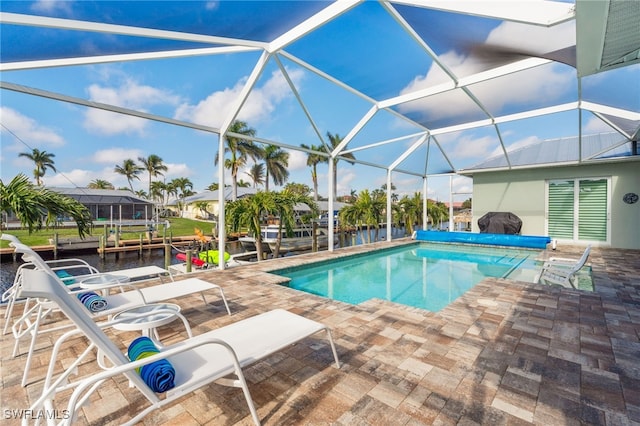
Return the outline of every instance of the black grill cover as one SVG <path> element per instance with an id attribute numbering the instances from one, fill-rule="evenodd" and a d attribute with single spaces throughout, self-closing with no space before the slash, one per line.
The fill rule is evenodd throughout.
<path id="1" fill-rule="evenodd" d="M 507 212 L 490 212 L 478 219 L 478 223 L 481 233 L 508 234 L 520 234 L 522 223 L 521 219 L 513 213 Z"/>

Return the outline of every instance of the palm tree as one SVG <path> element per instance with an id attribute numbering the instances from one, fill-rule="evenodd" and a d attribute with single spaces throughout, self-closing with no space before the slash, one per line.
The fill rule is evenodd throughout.
<path id="1" fill-rule="evenodd" d="M 191 190 L 193 187 L 193 183 L 187 178 L 181 177 L 183 178 L 176 178 L 171 180 L 168 185 L 172 188 L 174 188 L 180 200 L 179 203 L 179 208 L 181 211 L 187 206 L 184 206 L 184 199 L 186 196 L 193 195 L 193 193 Z"/>
<path id="2" fill-rule="evenodd" d="M 140 198 L 147 199 L 148 199 L 149 195 L 143 190 L 141 189 L 134 192 L 134 194 Z M 125 190 L 129 190 L 128 188 L 124 188 Z"/>
<path id="3" fill-rule="evenodd" d="M 210 191 L 215 191 L 219 189 L 219 183 L 215 182 L 214 182 L 205 188 L 206 189 Z M 231 185 L 226 184 L 225 187 L 231 187 Z"/>
<path id="4" fill-rule="evenodd" d="M 315 202 L 309 197 L 293 191 L 286 189 L 279 193 L 274 193 L 275 201 L 275 206 L 276 212 L 280 220 L 279 221 L 278 231 L 275 249 L 273 255 L 274 257 L 278 257 L 282 239 L 282 228 L 284 227 L 288 236 L 292 236 L 293 230 L 296 224 L 295 211 L 296 204 L 307 204 L 311 209 L 313 217 L 316 217 L 318 213 L 318 208 Z M 257 242 L 255 247 L 258 247 Z"/>
<path id="5" fill-rule="evenodd" d="M 262 247 L 261 218 L 263 214 L 275 213 L 276 207 L 276 200 L 272 192 L 261 192 L 257 193 L 253 196 L 232 201 L 226 204 L 225 209 L 225 215 L 228 219 L 226 222 L 228 230 L 232 232 L 237 232 L 243 227 L 248 228 L 250 232 L 254 234 L 256 239 L 255 243 L 256 247 Z M 262 250 L 258 250 L 257 257 L 258 261 L 262 260 Z"/>
<path id="6" fill-rule="evenodd" d="M 265 176 L 264 163 L 254 163 L 249 172 L 245 172 L 253 181 L 253 187 L 257 189 L 257 185 L 261 185 L 264 184 Z"/>
<path id="7" fill-rule="evenodd" d="M 430 200 L 427 200 L 427 206 L 428 216 L 433 226 L 437 224 L 440 229 L 443 221 L 448 220 L 449 216 L 447 206 L 443 203 L 438 201 L 434 202 Z"/>
<path id="8" fill-rule="evenodd" d="M 56 223 L 58 216 L 72 216 L 78 227 L 78 233 L 81 238 L 90 233 L 92 224 L 91 214 L 85 206 L 74 199 L 39 186 L 34 186 L 24 174 L 18 174 L 7 186 L 0 179 L 0 212 L 8 213 L 13 212 L 20 220 L 22 225 L 27 227 L 30 233 L 39 230 L 43 227 L 43 222 L 48 226 Z"/>
<path id="9" fill-rule="evenodd" d="M 307 155 L 307 166 L 311 166 L 311 175 L 313 184 L 314 196 L 314 201 L 318 202 L 318 188 L 317 165 L 320 163 L 328 163 L 328 157 L 316 153 L 308 152 Z M 318 152 L 326 152 L 324 145 L 319 146 L 311 145 L 310 147 L 304 144 L 300 144 L 303 148 Z"/>
<path id="10" fill-rule="evenodd" d="M 114 171 L 119 174 L 124 175 L 127 179 L 131 192 L 135 192 L 132 185 L 132 180 L 135 179 L 140 180 L 138 175 L 145 169 L 134 162 L 133 158 L 124 160 L 122 165 L 116 165 Z"/>
<path id="11" fill-rule="evenodd" d="M 178 190 L 172 182 L 170 182 L 165 184 L 165 192 L 167 199 L 167 203 L 171 196 L 178 197 Z"/>
<path id="12" fill-rule="evenodd" d="M 267 145 L 263 151 L 263 157 L 266 165 L 265 186 L 265 190 L 269 192 L 269 176 L 275 185 L 282 185 L 287 181 L 289 176 L 288 165 L 289 153 L 275 145 Z"/>
<path id="13" fill-rule="evenodd" d="M 231 171 L 232 181 L 232 200 L 237 200 L 237 178 L 238 172 L 246 163 L 249 157 L 255 160 L 262 158 L 262 149 L 250 140 L 227 135 L 225 138 L 226 142 L 225 153 L 228 153 L 232 156 L 224 161 L 224 167 Z M 237 120 L 232 123 L 227 132 L 245 135 L 252 138 L 256 133 L 255 129 L 248 127 L 247 123 Z M 215 165 L 218 165 L 219 159 L 219 152 L 215 159 Z"/>
<path id="14" fill-rule="evenodd" d="M 203 215 L 205 219 L 209 217 L 209 213 L 208 210 L 209 206 L 209 202 L 207 201 L 198 201 L 194 203 L 195 208 L 197 208 Z"/>
<path id="15" fill-rule="evenodd" d="M 423 210 L 422 205 L 422 198 L 420 192 L 415 192 L 413 197 L 404 196 L 400 199 L 399 204 L 402 209 L 403 213 L 403 217 L 407 231 L 408 235 L 413 234 L 413 228 L 414 224 L 422 224 L 422 214 Z"/>
<path id="16" fill-rule="evenodd" d="M 341 222 L 357 226 L 363 229 L 366 224 L 367 228 L 367 240 L 371 244 L 371 232 L 370 232 L 372 225 L 376 230 L 376 240 L 378 232 L 380 220 L 386 206 L 384 197 L 371 193 L 367 190 L 362 190 L 357 199 L 353 204 L 343 207 L 339 213 Z"/>
<path id="17" fill-rule="evenodd" d="M 148 195 L 151 200 L 159 201 L 164 205 L 167 201 L 166 197 L 167 193 L 167 186 L 165 182 L 161 181 L 154 181 L 151 185 L 151 191 Z"/>
<path id="18" fill-rule="evenodd" d="M 286 191 L 298 194 L 306 197 L 310 197 L 311 192 L 311 188 L 307 185 L 302 183 L 290 182 L 288 182 L 285 186 L 283 190 L 284 191 Z"/>
<path id="19" fill-rule="evenodd" d="M 391 200 L 393 203 L 397 203 L 399 198 L 398 194 L 392 192 L 391 195 Z M 387 189 L 387 185 L 386 183 L 382 185 L 381 188 L 386 194 Z M 391 184 L 391 191 L 395 191 L 397 189 L 395 185 L 392 182 Z"/>
<path id="20" fill-rule="evenodd" d="M 114 189 L 114 185 L 109 182 L 105 180 L 100 179 L 96 179 L 89 183 L 87 187 L 91 189 Z"/>
<path id="21" fill-rule="evenodd" d="M 252 185 L 250 183 L 243 180 L 243 179 L 239 179 L 237 183 L 237 187 L 248 188 Z"/>
<path id="22" fill-rule="evenodd" d="M 142 157 L 138 157 L 138 160 L 144 165 L 143 170 L 147 171 L 149 175 L 148 193 L 151 193 L 151 187 L 152 177 L 163 176 L 165 175 L 161 172 L 165 172 L 168 170 L 167 166 L 163 164 L 163 159 L 153 153 L 146 158 Z"/>
<path id="23" fill-rule="evenodd" d="M 31 160 L 35 163 L 35 168 L 33 172 L 36 183 L 39 187 L 42 184 L 41 179 L 45 174 L 47 169 L 51 169 L 54 173 L 57 171 L 54 165 L 53 157 L 56 155 L 45 151 L 41 151 L 37 149 L 33 149 L 31 153 L 20 153 L 18 157 L 25 157 Z"/>
<path id="24" fill-rule="evenodd" d="M 349 226 L 355 226 L 359 229 L 362 225 L 362 217 L 364 216 L 364 212 L 361 205 L 356 205 L 355 203 L 342 207 L 338 213 L 340 225 Z"/>
<path id="25" fill-rule="evenodd" d="M 332 151 L 336 149 L 341 142 L 344 139 L 337 134 L 333 135 L 329 132 L 327 132 L 327 136 L 329 140 L 331 149 Z M 337 163 L 342 158 L 336 157 L 333 160 L 333 186 L 334 190 L 333 199 L 336 200 L 337 186 Z M 345 159 L 355 159 L 352 153 L 347 153 L 339 156 Z M 354 162 L 350 162 L 350 164 L 354 165 Z"/>

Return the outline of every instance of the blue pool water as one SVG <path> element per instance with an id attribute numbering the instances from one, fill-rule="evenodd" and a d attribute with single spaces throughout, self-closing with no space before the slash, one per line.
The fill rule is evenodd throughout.
<path id="1" fill-rule="evenodd" d="M 540 268 L 534 260 L 540 251 L 523 249 L 508 249 L 428 243 L 420 243 L 311 265 L 279 270 L 272 273 L 291 278 L 288 287 L 352 304 L 358 304 L 373 298 L 382 299 L 435 312 L 442 309 L 487 277 L 507 277 L 517 271 Z"/>

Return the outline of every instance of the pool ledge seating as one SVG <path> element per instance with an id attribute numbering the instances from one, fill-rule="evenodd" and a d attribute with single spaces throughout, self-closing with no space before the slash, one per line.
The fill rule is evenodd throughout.
<path id="1" fill-rule="evenodd" d="M 419 230 L 414 232 L 412 238 L 419 241 L 442 242 L 477 244 L 482 244 L 500 246 L 510 246 L 530 248 L 546 249 L 546 247 L 551 241 L 550 237 L 546 236 L 513 235 L 505 234 L 471 233 L 463 232 L 448 232 Z"/>

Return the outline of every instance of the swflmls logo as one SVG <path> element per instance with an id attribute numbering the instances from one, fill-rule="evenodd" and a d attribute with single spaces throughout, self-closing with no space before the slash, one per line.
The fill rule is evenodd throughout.
<path id="1" fill-rule="evenodd" d="M 46 420 L 50 420 L 55 419 L 55 420 L 68 419 L 70 418 L 69 410 L 42 410 L 20 409 L 3 409 L 3 416 L 5 420 L 16 419 Z"/>

